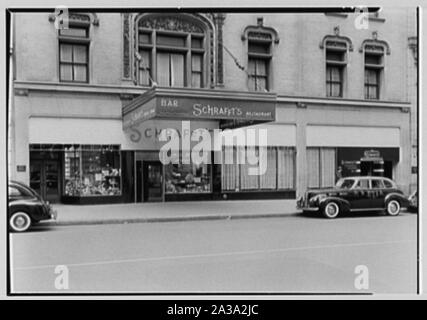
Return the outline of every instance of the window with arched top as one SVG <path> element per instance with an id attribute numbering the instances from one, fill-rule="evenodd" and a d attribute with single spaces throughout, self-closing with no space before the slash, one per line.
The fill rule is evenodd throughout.
<path id="1" fill-rule="evenodd" d="M 167 87 L 185 87 L 202 88 L 207 86 L 208 82 L 208 70 L 207 66 L 209 58 L 209 52 L 208 48 L 209 44 L 209 32 L 207 24 L 203 21 L 192 15 L 186 14 L 177 15 L 157 14 L 148 14 L 137 17 L 136 24 L 136 46 L 137 80 L 140 85 L 151 85 L 155 82 L 157 85 Z"/>
<path id="2" fill-rule="evenodd" d="M 277 31 L 270 27 L 265 27 L 263 24 L 263 18 L 258 18 L 256 26 L 250 26 L 246 27 L 242 35 L 242 40 L 247 42 L 248 61 L 247 65 L 248 85 L 248 89 L 251 91 L 270 91 L 272 88 L 272 66 L 273 50 L 274 44 L 279 44 L 279 39 Z"/>
<path id="3" fill-rule="evenodd" d="M 327 40 L 325 44 L 326 70 L 326 95 L 329 97 L 343 97 L 345 75 L 348 57 L 347 56 L 347 44 L 345 41 L 331 40 Z"/>
<path id="4" fill-rule="evenodd" d="M 345 96 L 345 86 L 348 58 L 348 52 L 353 50 L 353 45 L 351 40 L 347 37 L 339 35 L 339 28 L 338 26 L 334 28 L 334 35 L 328 35 L 324 37 L 320 44 L 320 48 L 324 50 L 325 54 L 326 94 L 327 97 L 334 97 L 336 98 Z"/>
<path id="5" fill-rule="evenodd" d="M 364 40 L 359 50 L 364 56 L 364 99 L 380 99 L 381 91 L 382 84 L 384 83 L 384 77 L 385 55 L 390 55 L 390 48 L 387 42 L 377 39 L 377 33 L 373 31 L 373 39 Z"/>

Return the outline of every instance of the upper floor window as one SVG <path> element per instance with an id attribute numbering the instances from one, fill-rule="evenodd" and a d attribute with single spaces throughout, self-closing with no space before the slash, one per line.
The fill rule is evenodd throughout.
<path id="1" fill-rule="evenodd" d="M 272 56 L 271 51 L 272 42 L 271 37 L 258 37 L 253 33 L 249 32 L 248 37 L 248 68 L 249 86 L 249 90 L 254 91 L 268 91 L 270 88 L 270 70 L 271 60 Z"/>
<path id="2" fill-rule="evenodd" d="M 325 51 L 326 59 L 326 95 L 329 97 L 343 97 L 344 78 L 346 65 L 347 65 L 347 46 L 345 42 L 331 41 L 326 41 Z"/>
<path id="3" fill-rule="evenodd" d="M 59 77 L 60 81 L 69 82 L 88 82 L 89 76 L 89 46 L 90 40 L 89 36 L 90 20 L 89 16 L 83 16 L 82 20 L 75 21 L 70 19 L 68 29 L 59 29 Z"/>
<path id="4" fill-rule="evenodd" d="M 364 82 L 364 95 L 365 99 L 379 99 L 380 95 L 380 88 L 381 76 L 383 71 L 384 49 L 382 46 L 372 45 L 366 45 L 364 52 L 365 69 Z"/>
<path id="5" fill-rule="evenodd" d="M 270 88 L 270 83 L 269 79 L 270 75 L 270 67 L 272 56 L 271 50 L 272 46 L 272 42 L 271 35 L 269 37 L 267 34 L 262 37 L 253 32 L 248 32 L 248 66 L 249 88 L 252 91 L 268 91 Z"/>
<path id="6" fill-rule="evenodd" d="M 251 91 L 270 91 L 272 88 L 272 68 L 273 44 L 278 44 L 280 40 L 277 31 L 273 28 L 264 26 L 264 17 L 257 17 L 257 25 L 247 26 L 244 30 L 242 36 L 242 40 L 247 41 L 248 63 L 247 67 L 248 85 L 248 89 Z"/>
<path id="7" fill-rule="evenodd" d="M 367 39 L 363 41 L 360 47 L 359 52 L 363 54 L 364 60 L 364 99 L 380 99 L 384 81 L 385 56 L 391 54 L 390 46 L 386 41 L 378 39 L 378 33 L 375 31 L 372 32 L 372 39 Z"/>
<path id="8" fill-rule="evenodd" d="M 207 79 L 206 75 L 207 71 L 205 66 L 207 62 L 207 49 L 206 30 L 200 25 L 190 19 L 174 16 L 150 16 L 148 17 L 142 17 L 137 24 L 137 38 L 138 52 L 137 56 L 138 64 L 138 83 L 142 85 L 149 85 L 153 82 L 157 82 L 158 86 L 173 87 L 188 87 L 201 88 L 206 86 Z"/>

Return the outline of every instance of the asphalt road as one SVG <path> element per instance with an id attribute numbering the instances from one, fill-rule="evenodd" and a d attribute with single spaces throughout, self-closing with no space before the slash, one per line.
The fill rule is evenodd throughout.
<path id="1" fill-rule="evenodd" d="M 39 227 L 28 233 L 10 235 L 11 253 L 11 290 L 15 293 L 147 293 L 374 293 L 416 293 L 417 285 L 417 215 L 404 213 L 397 217 L 382 216 L 373 213 L 360 216 L 349 216 L 332 220 L 303 215 L 275 218 L 176 222 L 54 227 Z M 361 280 L 365 286 L 361 288 L 354 287 Z"/>

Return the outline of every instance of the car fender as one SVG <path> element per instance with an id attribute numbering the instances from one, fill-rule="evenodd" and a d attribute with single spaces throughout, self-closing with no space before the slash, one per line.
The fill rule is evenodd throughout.
<path id="1" fill-rule="evenodd" d="M 319 201 L 319 207 L 322 208 L 329 202 L 334 201 L 339 204 L 340 208 L 344 211 L 346 211 L 350 209 L 350 205 L 349 201 L 346 200 L 338 197 L 326 197 Z"/>
<path id="2" fill-rule="evenodd" d="M 392 192 L 392 193 L 387 194 L 385 198 L 384 199 L 384 206 L 385 206 L 387 202 L 393 199 L 395 199 L 399 201 L 401 206 L 403 207 L 407 207 L 409 206 L 409 202 L 407 198 L 402 194 L 396 192 Z"/>
<path id="3" fill-rule="evenodd" d="M 26 212 L 33 220 L 39 220 L 42 215 L 43 217 L 43 213 L 40 207 L 35 203 L 34 203 L 27 201 L 21 201 L 17 200 L 19 201 L 14 201 L 9 203 L 8 217 L 10 218 L 13 213 L 20 211 Z"/>

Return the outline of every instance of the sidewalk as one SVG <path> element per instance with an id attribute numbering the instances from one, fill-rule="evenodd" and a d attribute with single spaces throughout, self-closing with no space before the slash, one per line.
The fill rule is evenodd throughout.
<path id="1" fill-rule="evenodd" d="M 278 217 L 296 214 L 296 201 L 292 199 L 290 200 L 242 200 L 220 201 L 197 201 L 153 203 L 143 203 L 96 205 L 72 205 L 54 204 L 53 207 L 58 213 L 57 219 L 41 222 L 40 225 L 75 225 L 98 224 L 130 223 L 141 222 L 164 222 L 198 220 L 233 219 L 268 217 Z"/>

